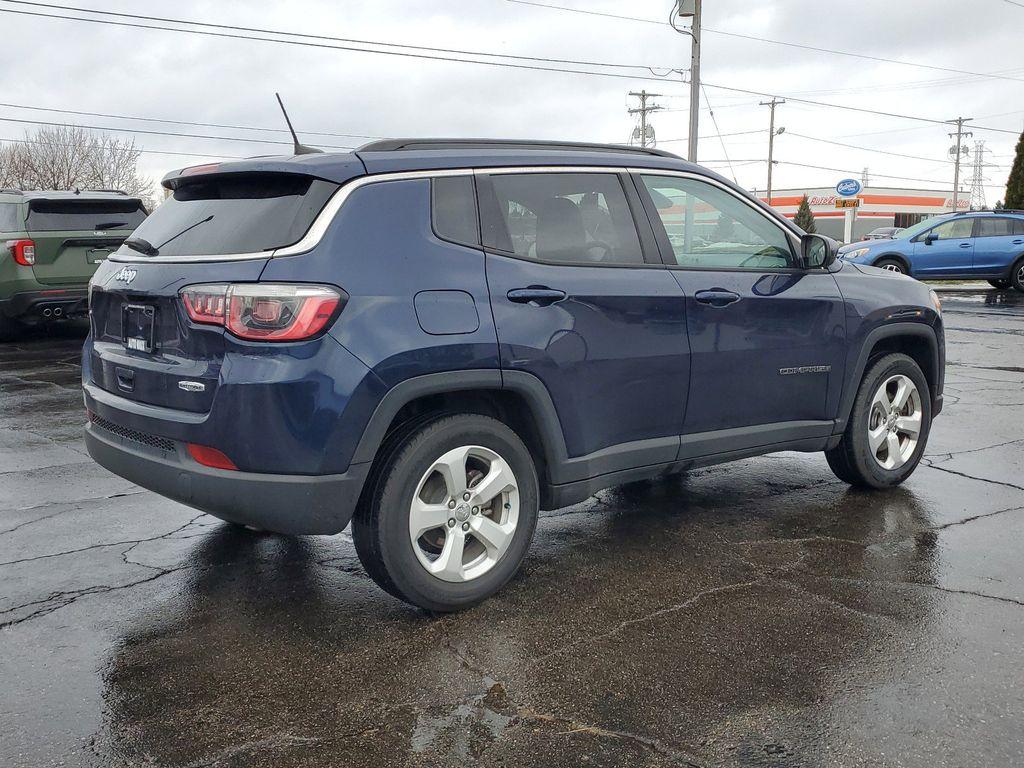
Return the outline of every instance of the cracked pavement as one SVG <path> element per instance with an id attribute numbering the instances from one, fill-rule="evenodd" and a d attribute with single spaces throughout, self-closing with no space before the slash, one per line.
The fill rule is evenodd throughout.
<path id="1" fill-rule="evenodd" d="M 1024 764 L 1024 357 L 1024 296 L 992 290 L 944 294 L 949 356 L 945 410 L 933 427 L 925 462 L 903 487 L 883 494 L 852 491 L 833 477 L 821 455 L 785 453 L 692 472 L 680 478 L 605 491 L 583 504 L 543 515 L 521 575 L 488 603 L 460 615 L 432 617 L 392 600 L 367 580 L 348 537 L 278 537 L 243 532 L 129 484 L 94 465 L 83 450 L 78 355 L 81 338 L 68 329 L 0 347 L 0 764 L 6 766 L 540 766 L 563 765 L 622 766 L 943 766 Z"/>

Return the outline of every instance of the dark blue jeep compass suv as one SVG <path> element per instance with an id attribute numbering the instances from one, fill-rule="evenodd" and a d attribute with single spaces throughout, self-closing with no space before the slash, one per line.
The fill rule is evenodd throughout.
<path id="1" fill-rule="evenodd" d="M 170 196 L 98 270 L 90 286 L 91 332 L 82 354 L 88 449 L 97 462 L 131 481 L 235 524 L 290 534 L 335 534 L 350 524 L 359 556 L 373 579 L 392 595 L 433 611 L 455 610 L 479 602 L 510 580 L 526 554 L 539 512 L 579 502 L 601 488 L 779 450 L 824 451 L 835 474 L 849 483 L 881 489 L 903 482 L 920 462 L 932 419 L 942 407 L 944 344 L 938 299 L 924 284 L 889 271 L 836 260 L 834 242 L 803 232 L 733 184 L 664 152 L 598 145 L 472 140 L 396 140 L 373 143 L 349 154 L 307 154 L 184 168 L 163 179 Z"/>

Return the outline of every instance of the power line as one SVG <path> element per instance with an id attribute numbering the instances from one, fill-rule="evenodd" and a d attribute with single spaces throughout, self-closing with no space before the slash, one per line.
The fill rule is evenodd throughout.
<path id="1" fill-rule="evenodd" d="M 210 123 L 125 115 L 35 106 L 22 104 L 0 103 L 0 107 L 25 110 L 49 112 L 81 116 L 99 117 L 113 119 L 190 126 L 219 128 L 250 131 L 281 133 L 289 133 L 286 129 L 268 128 L 227 124 Z M 314 131 L 303 129 L 299 131 L 304 135 L 311 135 L 346 138 L 378 139 L 383 137 L 370 135 Z"/>
<path id="2" fill-rule="evenodd" d="M 135 148 L 133 151 L 145 154 L 194 157 L 207 158 L 218 157 L 234 159 L 245 159 L 240 156 L 230 155 L 226 155 L 218 153 L 194 153 L 171 151 L 152 150 Z M 44 142 L 26 139 L 18 139 L 7 137 L 0 137 L 0 142 L 23 144 L 69 147 L 73 147 L 76 145 L 64 144 L 54 144 L 50 142 Z"/>
<path id="3" fill-rule="evenodd" d="M 18 15 L 89 23 L 103 25 L 172 32 L 220 38 L 259 41 L 287 45 L 356 52 L 439 61 L 468 63 L 486 66 L 606 77 L 619 79 L 665 81 L 665 77 L 680 70 L 667 68 L 664 76 L 645 76 L 577 69 L 570 69 L 504 61 L 487 61 L 393 50 L 380 50 L 349 45 L 334 45 L 303 40 L 291 40 L 215 31 L 204 29 L 187 29 L 108 19 L 99 19 L 6 8 L 0 8 L 0 12 Z M 65 9 L 83 13 L 100 13 L 140 19 L 160 19 L 160 17 L 151 17 L 42 3 L 31 3 L 26 0 L 0 0 L 5 3 L 15 3 L 55 9 Z M 248 28 L 185 20 L 165 19 L 170 23 L 246 31 Z M 646 65 L 629 65 L 606 63 L 599 63 L 592 65 L 613 68 L 646 69 L 654 75 L 657 68 Z M 469 55 L 546 61 L 538 57 L 521 57 L 498 53 L 478 53 Z M 318 36 L 301 33 L 269 31 L 265 34 L 314 38 Z M 365 44 L 406 48 L 417 48 L 403 44 L 369 42 Z M 444 52 L 461 53 L 453 49 L 438 49 L 433 50 Z M 558 63 L 569 60 L 549 59 L 547 61 Z"/>
<path id="4" fill-rule="evenodd" d="M 294 40 L 285 40 L 205 30 L 185 29 L 104 19 L 96 19 L 0 8 L 0 12 L 22 15 L 132 28 L 139 28 L 221 38 L 248 40 L 333 50 L 342 50 L 393 56 L 519 69 L 608 77 L 622 79 L 666 82 L 665 77 L 632 76 L 621 74 L 493 61 L 483 61 L 397 51 L 385 51 Z M 789 101 L 821 107 L 937 124 L 945 124 L 943 120 L 906 115 L 858 107 L 830 103 L 778 94 Z M 771 97 L 771 93 L 709 83 L 704 83 L 706 87 L 738 93 Z M 974 125 L 975 129 L 1017 135 L 1016 131 Z M 5 3 L 17 2 L 28 5 L 27 0 L 0 0 Z M 181 24 L 202 24 L 202 22 L 176 21 Z M 36 6 L 55 7 L 42 3 L 31 3 Z M 522 3 L 527 0 L 515 0 Z"/>
<path id="5" fill-rule="evenodd" d="M 787 135 L 813 141 L 864 151 L 909 159 L 918 160 L 935 163 L 937 158 L 931 158 L 894 152 L 855 145 L 823 138 L 805 135 L 788 130 Z"/>
<path id="6" fill-rule="evenodd" d="M 140 129 L 121 128 L 75 124 L 79 127 L 91 130 L 138 134 L 204 139 L 261 144 L 290 145 L 294 142 L 208 135 Z M 67 124 L 56 122 L 0 117 L 0 121 L 4 122 L 48 126 L 62 126 Z M 355 148 L 351 146 L 329 145 L 322 145 L 329 148 L 351 150 Z"/>
<path id="7" fill-rule="evenodd" d="M 947 121 L 937 119 L 889 112 L 845 105 L 834 104 L 780 94 L 775 94 L 793 102 L 823 107 L 857 112 L 895 118 L 929 123 L 937 125 L 944 125 Z M 746 94 L 772 97 L 773 94 L 765 92 L 714 84 L 705 82 L 705 86 L 711 88 Z M 976 130 L 984 130 L 1015 135 L 1019 132 L 1013 130 L 989 127 L 973 126 Z"/>
<path id="8" fill-rule="evenodd" d="M 982 73 L 939 66 L 899 60 L 796 43 L 714 29 L 703 26 L 702 31 L 735 38 L 792 47 L 827 54 L 858 58 L 880 62 L 987 78 L 1004 79 L 1024 82 L 1024 78 L 1016 78 L 996 73 Z M 511 3 L 555 10 L 661 25 L 665 25 L 665 22 L 651 19 L 621 15 L 525 0 L 506 0 Z"/>

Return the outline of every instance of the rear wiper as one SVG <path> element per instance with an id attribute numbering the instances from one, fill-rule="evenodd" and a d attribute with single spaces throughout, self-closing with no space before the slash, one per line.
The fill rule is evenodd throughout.
<path id="1" fill-rule="evenodd" d="M 127 222 L 121 221 L 117 221 L 113 222 L 109 222 L 99 223 L 94 226 L 94 231 L 102 230 L 124 226 L 128 223 Z"/>
<path id="2" fill-rule="evenodd" d="M 208 222 L 214 218 L 214 213 L 200 220 L 189 226 L 183 229 L 176 234 L 164 241 L 158 248 L 162 248 L 174 240 L 195 228 L 203 224 Z M 158 252 L 157 247 L 153 250 Z M 157 255 L 155 253 L 150 255 Z"/>
<path id="3" fill-rule="evenodd" d="M 146 240 L 141 238 L 130 238 L 123 241 L 124 245 L 136 251 L 148 256 L 156 256 L 159 254 L 159 250 Z"/>

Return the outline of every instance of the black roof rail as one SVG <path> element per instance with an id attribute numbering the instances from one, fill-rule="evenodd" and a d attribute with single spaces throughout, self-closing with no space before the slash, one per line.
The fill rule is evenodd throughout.
<path id="1" fill-rule="evenodd" d="M 412 150 L 491 149 L 575 150 L 623 153 L 633 153 L 677 159 L 681 159 L 678 155 L 655 148 L 624 145 L 581 142 L 534 140 L 496 139 L 410 138 L 376 140 L 356 148 L 356 152 L 378 152 Z"/>
<path id="2" fill-rule="evenodd" d="M 1024 210 L 1018 209 L 994 209 L 987 208 L 982 209 L 963 211 L 956 211 L 951 215 L 991 214 L 1024 214 Z"/>
<path id="3" fill-rule="evenodd" d="M 123 196 L 128 196 L 128 193 L 126 191 L 118 189 L 104 189 L 83 189 L 79 191 L 84 192 L 93 192 L 106 193 L 119 194 Z"/>

